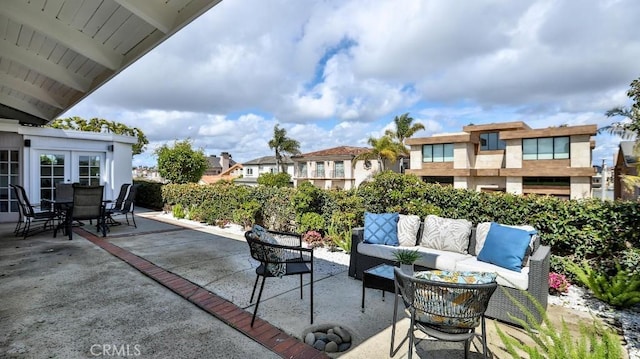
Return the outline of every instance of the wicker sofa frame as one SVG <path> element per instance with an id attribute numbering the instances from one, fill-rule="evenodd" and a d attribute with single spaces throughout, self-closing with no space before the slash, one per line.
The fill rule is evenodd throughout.
<path id="1" fill-rule="evenodd" d="M 535 304 L 529 297 L 533 297 L 546 310 L 548 299 L 548 278 L 550 262 L 550 247 L 541 245 L 538 240 L 534 245 L 534 250 L 530 256 L 528 286 L 526 291 L 500 285 L 491 298 L 485 316 L 493 318 L 513 325 L 520 326 L 514 318 L 527 321 L 527 317 L 509 297 L 511 296 L 526 309 L 533 314 L 539 324 L 542 320 L 542 315 L 538 311 Z M 349 276 L 361 280 L 364 271 L 377 265 L 384 263 L 391 265 L 397 264 L 392 260 L 366 255 L 358 252 L 358 244 L 363 241 L 364 228 L 360 227 L 352 229 L 352 250 L 350 255 Z M 471 232 L 469 244 L 469 253 L 475 256 L 475 227 Z M 416 239 L 417 245 L 422 236 L 423 225 L 422 223 Z M 433 268 L 427 268 L 416 265 L 416 270 L 428 270 Z"/>

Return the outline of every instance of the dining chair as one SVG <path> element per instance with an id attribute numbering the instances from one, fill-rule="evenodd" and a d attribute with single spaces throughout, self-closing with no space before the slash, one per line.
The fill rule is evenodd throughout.
<path id="1" fill-rule="evenodd" d="M 51 210 L 41 210 L 39 206 L 33 205 L 30 202 L 25 189 L 21 185 L 11 185 L 15 192 L 18 202 L 20 215 L 23 222 L 21 226 L 17 226 L 15 230 L 17 235 L 22 234 L 23 238 L 24 239 L 33 234 L 41 232 L 53 227 L 53 223 L 56 218 L 56 213 Z M 42 226 L 33 227 L 31 226 L 38 223 L 42 223 Z"/>
<path id="2" fill-rule="evenodd" d="M 252 230 L 245 232 L 245 237 L 250 249 L 251 257 L 260 263 L 256 270 L 256 279 L 253 288 L 250 303 L 253 303 L 253 301 L 259 278 L 262 278 L 260 289 L 255 306 L 251 324 L 253 326 L 263 292 L 265 281 L 267 277 L 281 277 L 293 275 L 299 275 L 300 281 L 300 297 L 303 298 L 303 274 L 310 274 L 310 319 L 312 325 L 313 323 L 313 248 L 306 248 L 302 247 L 302 240 L 300 235 L 291 233 L 268 231 L 261 227 L 256 225 Z"/>
<path id="3" fill-rule="evenodd" d="M 72 240 L 72 224 L 74 221 L 89 220 L 97 220 L 96 229 L 97 232 L 102 232 L 103 237 L 106 237 L 105 215 L 103 199 L 104 186 L 86 186 L 75 184 L 73 186 L 73 200 L 72 205 L 68 207 L 64 222 L 66 230 L 69 240 Z M 54 232 L 54 238 L 57 234 L 58 227 Z"/>
<path id="4" fill-rule="evenodd" d="M 119 195 L 111 205 L 106 207 L 105 211 L 106 223 L 108 225 L 119 225 L 120 223 L 115 220 L 112 216 L 124 215 L 128 225 L 130 225 L 128 216 L 131 214 L 132 221 L 135 228 L 137 228 L 134 215 L 136 191 L 138 185 L 128 184 L 122 184 L 120 190 Z"/>

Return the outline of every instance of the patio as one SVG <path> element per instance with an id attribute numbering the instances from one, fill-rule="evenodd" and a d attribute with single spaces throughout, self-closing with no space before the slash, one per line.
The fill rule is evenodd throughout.
<path id="1" fill-rule="evenodd" d="M 98 237 L 93 230 L 77 229 L 73 241 L 53 237 L 49 231 L 20 241 L 12 235 L 13 223 L 0 224 L 0 276 L 2 284 L 0 318 L 4 325 L 0 329 L 0 357 L 86 357 L 116 352 L 145 357 L 218 358 L 325 357 L 313 349 L 296 343 L 310 325 L 308 319 L 308 287 L 303 300 L 299 299 L 298 278 L 268 279 L 258 315 L 264 321 L 257 321 L 254 329 L 248 329 L 244 322 L 254 309 L 249 300 L 255 276 L 255 263 L 251 259 L 241 231 L 226 230 L 184 220 L 177 221 L 161 213 L 141 210 L 136 212 L 138 228 L 123 226 L 112 227 L 107 238 Z M 339 357 L 348 358 L 388 358 L 394 297 L 388 293 L 384 302 L 379 291 L 368 290 L 365 313 L 360 310 L 361 282 L 347 276 L 347 255 L 339 256 L 319 249 L 316 253 L 314 284 L 315 325 L 336 324 L 348 329 L 354 338 L 354 346 Z M 416 350 L 419 358 L 463 358 L 462 344 L 422 341 Z M 588 314 L 549 305 L 549 315 L 555 323 L 563 316 L 570 328 L 578 330 L 575 322 L 592 319 Z M 487 321 L 489 348 L 495 358 L 508 358 L 494 327 L 494 320 Z M 499 323 L 502 329 L 515 336 L 527 339 L 518 329 Z M 397 335 L 403 335 L 409 323 L 406 318 L 401 321 Z M 408 349 L 406 342 L 394 358 L 404 358 Z M 472 345 L 472 358 L 482 357 Z"/>

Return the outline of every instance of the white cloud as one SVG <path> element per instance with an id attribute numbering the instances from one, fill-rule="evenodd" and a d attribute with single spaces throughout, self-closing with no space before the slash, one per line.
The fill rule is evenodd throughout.
<path id="1" fill-rule="evenodd" d="M 524 121 L 534 128 L 562 124 L 596 124 L 600 127 L 612 122 L 603 115 L 607 109 L 631 103 L 625 94 L 631 81 L 640 75 L 640 32 L 634 30 L 640 13 L 640 3 L 632 0 L 609 1 L 587 0 L 581 2 L 544 0 L 521 2 L 502 0 L 483 0 L 468 2 L 409 0 L 389 1 L 367 0 L 333 0 L 310 2 L 287 0 L 225 0 L 124 71 L 64 116 L 101 117 L 141 128 L 154 143 L 165 143 L 176 139 L 191 138 L 210 153 L 231 152 L 235 159 L 247 160 L 272 153 L 267 146 L 275 123 L 279 123 L 308 151 L 342 145 L 366 145 L 367 137 L 385 132 L 394 116 L 408 112 L 428 129 L 415 136 L 426 136 L 440 132 L 456 132 L 469 123 Z M 615 139 L 602 139 L 607 144 L 597 145 L 593 156 L 610 152 Z"/>

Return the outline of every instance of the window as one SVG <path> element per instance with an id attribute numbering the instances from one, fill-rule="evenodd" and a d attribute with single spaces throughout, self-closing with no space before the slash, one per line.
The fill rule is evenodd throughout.
<path id="1" fill-rule="evenodd" d="M 317 177 L 325 177 L 325 175 L 324 162 L 316 162 L 316 171 Z"/>
<path id="2" fill-rule="evenodd" d="M 78 182 L 82 185 L 95 186 L 100 184 L 100 156 L 90 155 L 80 155 L 79 158 L 79 175 Z"/>
<path id="3" fill-rule="evenodd" d="M 19 174 L 19 152 L 16 150 L 0 150 L 0 213 L 11 212 L 18 212 L 17 203 L 14 193 L 9 185 L 12 184 L 18 184 Z"/>
<path id="4" fill-rule="evenodd" d="M 307 164 L 305 163 L 300 163 L 298 166 L 298 176 L 301 177 L 306 177 L 308 176 L 307 171 Z"/>
<path id="5" fill-rule="evenodd" d="M 344 176 L 344 162 L 342 161 L 338 161 L 334 162 L 334 177 L 337 178 L 343 178 Z"/>
<path id="6" fill-rule="evenodd" d="M 247 168 L 247 176 L 253 176 L 253 169 L 251 168 Z"/>
<path id="7" fill-rule="evenodd" d="M 505 142 L 499 139 L 499 132 L 492 132 L 490 133 L 484 133 L 480 134 L 480 150 L 504 150 L 506 146 Z"/>
<path id="8" fill-rule="evenodd" d="M 569 152 L 570 142 L 569 137 L 564 137 L 555 137 L 541 138 L 523 139 L 522 142 L 523 160 L 533 160 L 556 159 L 569 159 Z"/>
<path id="9" fill-rule="evenodd" d="M 523 177 L 523 186 L 536 186 L 559 187 L 570 187 L 570 177 Z"/>
<path id="10" fill-rule="evenodd" d="M 454 177 L 446 176 L 423 176 L 422 179 L 425 183 L 430 183 L 444 185 L 451 185 L 451 187 L 454 183 Z"/>
<path id="11" fill-rule="evenodd" d="M 422 150 L 423 154 L 423 162 L 453 162 L 453 143 L 443 144 L 424 145 Z"/>

